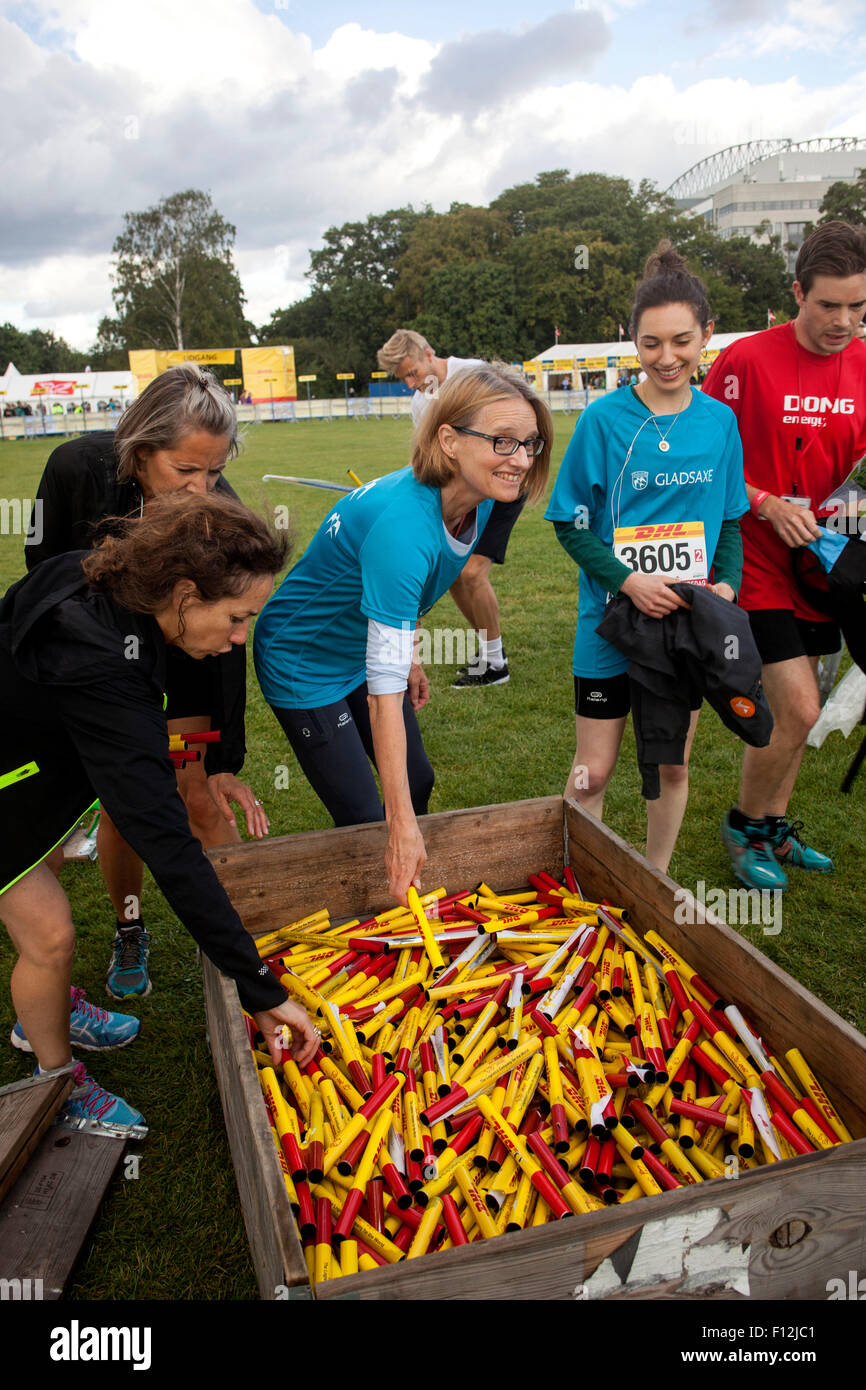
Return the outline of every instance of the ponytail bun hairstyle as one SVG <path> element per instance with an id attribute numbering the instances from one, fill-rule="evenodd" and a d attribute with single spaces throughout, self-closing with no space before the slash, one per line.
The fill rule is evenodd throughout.
<path id="1" fill-rule="evenodd" d="M 632 340 L 636 341 L 641 316 L 646 309 L 666 306 L 673 303 L 683 303 L 691 307 L 702 330 L 707 327 L 712 318 L 706 288 L 701 280 L 690 272 L 686 261 L 672 246 L 671 242 L 665 239 L 659 242 L 657 250 L 648 257 L 644 269 L 644 277 L 637 287 L 629 321 L 629 330 Z"/>

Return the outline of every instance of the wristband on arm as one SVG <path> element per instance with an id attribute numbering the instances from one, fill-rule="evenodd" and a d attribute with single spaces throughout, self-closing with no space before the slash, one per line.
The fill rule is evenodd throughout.
<path id="1" fill-rule="evenodd" d="M 761 505 L 770 494 L 768 490 L 761 490 L 754 495 L 749 504 L 751 512 L 754 516 L 759 517 L 759 509 Z"/>

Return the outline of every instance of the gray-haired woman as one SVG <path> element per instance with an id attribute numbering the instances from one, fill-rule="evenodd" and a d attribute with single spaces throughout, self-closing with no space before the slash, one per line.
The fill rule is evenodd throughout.
<path id="1" fill-rule="evenodd" d="M 92 432 L 60 445 L 49 457 L 38 490 L 25 555 L 28 570 L 50 556 L 91 547 L 106 530 L 98 526 L 105 518 L 143 515 L 151 498 L 173 492 L 234 494 L 222 474 L 228 459 L 237 455 L 237 422 L 232 402 L 212 375 L 189 363 L 171 368 L 152 381 L 122 416 L 115 432 Z M 166 682 L 168 733 L 221 731 L 221 743 L 208 745 L 206 758 L 178 769 L 177 782 L 189 816 L 191 830 L 205 848 L 240 839 L 230 801 L 243 808 L 249 833 L 259 838 L 268 832 L 268 819 L 251 789 L 235 777 L 244 762 L 245 650 L 241 645 L 226 654 L 195 662 L 178 649 L 170 648 Z M 107 981 L 108 992 L 115 998 L 148 994 L 151 988 L 148 967 L 150 940 L 141 916 L 142 863 L 103 810 L 98 833 L 99 862 L 118 921 Z"/>

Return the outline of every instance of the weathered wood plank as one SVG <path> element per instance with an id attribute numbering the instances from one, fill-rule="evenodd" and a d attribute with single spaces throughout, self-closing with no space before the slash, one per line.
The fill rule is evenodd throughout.
<path id="1" fill-rule="evenodd" d="M 775 1055 L 791 1047 L 800 1047 L 856 1138 L 866 1134 L 866 1039 L 742 936 L 707 911 L 707 924 L 681 925 L 674 920 L 677 885 L 576 804 L 568 801 L 565 807 L 569 859 L 585 893 L 592 899 L 604 896 L 630 911 L 630 923 L 642 936 L 649 928 L 657 931 L 717 989 L 729 992 L 729 1002 L 736 1002 Z"/>
<path id="2" fill-rule="evenodd" d="M 266 1299 L 274 1299 L 279 1286 L 307 1282 L 306 1266 L 274 1144 L 234 982 L 223 976 L 204 955 L 202 964 L 209 1039 L 241 1201 L 241 1205 L 261 1295 Z"/>
<path id="3" fill-rule="evenodd" d="M 285 836 L 262 844 L 223 847 L 210 852 L 214 866 L 248 930 L 256 936 L 326 906 L 335 920 L 356 915 L 359 910 L 372 914 L 394 905 L 387 892 L 383 857 L 387 835 L 384 823 Z M 557 875 L 563 865 L 562 798 L 548 797 L 517 803 L 429 815 L 418 820 L 429 856 L 423 879 L 425 887 L 445 886 L 449 892 L 475 884 L 482 868 L 490 884 L 498 889 L 525 884 L 527 874 L 545 868 Z"/>
<path id="4" fill-rule="evenodd" d="M 46 1300 L 61 1298 L 106 1190 L 126 1148 L 128 1140 L 95 1135 L 54 1125 L 45 1133 L 37 1149 L 0 1206 L 0 1269 L 4 1278 L 42 1280 L 41 1296 Z"/>
<path id="5" fill-rule="evenodd" d="M 866 1162 L 866 1139 L 853 1144 L 746 1173 L 736 1180 L 721 1179 L 602 1212 L 572 1218 L 438 1254 L 434 1258 L 401 1263 L 324 1284 L 315 1291 L 318 1300 L 353 1298 L 365 1300 L 581 1300 L 603 1296 L 592 1288 L 603 1261 L 618 1267 L 608 1272 L 606 1299 L 642 1299 L 662 1296 L 672 1299 L 825 1299 L 828 1279 L 847 1276 L 848 1267 L 862 1269 L 866 1256 L 866 1230 L 863 1223 L 863 1175 Z M 711 1228 L 705 1236 L 694 1222 L 703 1215 Z M 739 1290 L 731 1280 L 730 1268 L 738 1270 Z M 793 1238 L 793 1246 L 778 1243 Z"/>
<path id="6" fill-rule="evenodd" d="M 0 1203 L 11 1188 L 72 1088 L 72 1076 L 42 1078 L 35 1077 L 0 1090 Z"/>

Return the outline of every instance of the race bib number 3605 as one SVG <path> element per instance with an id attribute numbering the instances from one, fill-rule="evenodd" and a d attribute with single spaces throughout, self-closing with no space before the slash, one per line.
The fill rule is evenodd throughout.
<path id="1" fill-rule="evenodd" d="M 690 522 L 651 524 L 629 527 L 617 527 L 614 533 L 614 553 L 617 559 L 639 573 L 704 585 L 708 583 L 708 565 L 703 521 Z"/>

